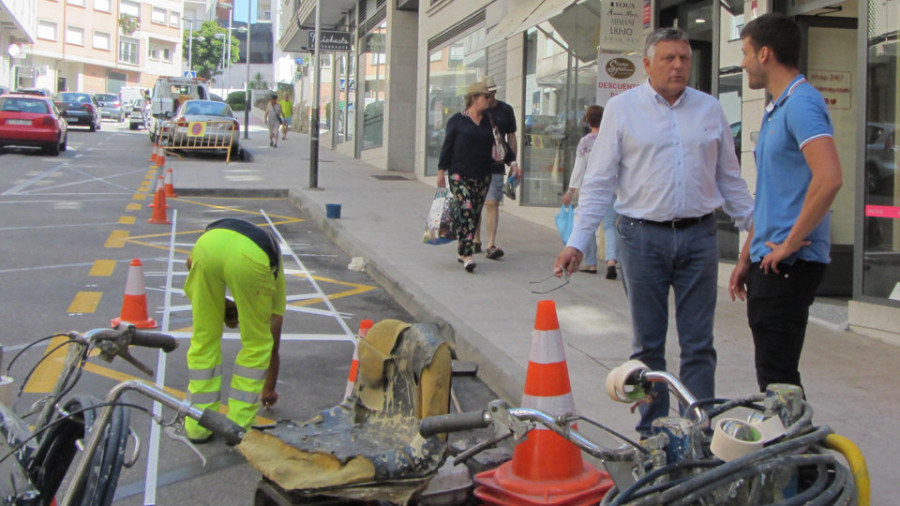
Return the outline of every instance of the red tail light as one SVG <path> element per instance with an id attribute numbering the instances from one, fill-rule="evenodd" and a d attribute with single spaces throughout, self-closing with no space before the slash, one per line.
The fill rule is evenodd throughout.
<path id="1" fill-rule="evenodd" d="M 43 118 L 41 122 L 42 126 L 48 127 L 52 127 L 56 125 L 56 122 L 54 118 L 48 116 Z"/>
<path id="2" fill-rule="evenodd" d="M 94 112 L 94 108 L 93 105 L 89 104 L 84 104 L 84 108 L 89 112 L 93 113 Z"/>
<path id="3" fill-rule="evenodd" d="M 237 121 L 233 121 L 231 130 L 238 131 L 240 127 L 238 122 Z"/>

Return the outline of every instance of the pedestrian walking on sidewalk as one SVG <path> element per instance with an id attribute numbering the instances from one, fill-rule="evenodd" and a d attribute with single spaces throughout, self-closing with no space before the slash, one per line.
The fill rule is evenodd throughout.
<path id="1" fill-rule="evenodd" d="M 270 147 L 274 147 L 277 148 L 279 133 L 282 124 L 281 111 L 281 107 L 278 103 L 277 98 L 277 94 L 272 94 L 266 107 L 264 119 L 267 125 L 269 135 Z"/>
<path id="2" fill-rule="evenodd" d="M 285 94 L 279 104 L 281 108 L 282 124 L 282 140 L 286 140 L 287 133 L 292 123 L 292 114 L 293 104 L 288 94 Z"/>
<path id="3" fill-rule="evenodd" d="M 191 401 L 200 409 L 210 408 L 217 411 L 220 404 L 223 323 L 231 327 L 239 325 L 242 347 L 235 359 L 228 396 L 228 418 L 243 427 L 250 428 L 261 405 L 267 407 L 276 403 L 279 397 L 275 389 L 279 370 L 279 345 L 286 302 L 284 277 L 280 249 L 276 240 L 266 231 L 241 219 L 225 218 L 211 223 L 197 241 L 187 261 L 188 274 L 183 291 L 192 304 L 193 330 L 187 357 L 189 376 L 188 390 Z M 188 438 L 197 443 L 207 442 L 213 434 L 188 417 L 184 422 Z M 226 286 L 234 298 L 233 302 L 225 298 Z"/>
<path id="4" fill-rule="evenodd" d="M 478 81 L 469 86 L 465 99 L 465 110 L 450 117 L 445 128 L 445 139 L 442 147 L 438 165 L 437 185 L 441 188 L 445 187 L 445 172 L 458 210 L 457 230 L 458 244 L 458 260 L 467 272 L 473 273 L 477 265 L 473 259 L 475 234 L 487 191 L 491 180 L 493 136 L 491 124 L 485 112 L 490 103 L 490 93 L 485 83 Z"/>
<path id="5" fill-rule="evenodd" d="M 598 105 L 592 105 L 587 108 L 583 119 L 591 131 L 581 139 L 576 149 L 576 156 L 568 190 L 562 198 L 562 204 L 569 206 L 578 193 L 578 189 L 582 186 L 588 158 L 597 136 L 603 113 L 603 108 Z M 618 256 L 617 238 L 615 228 L 615 223 L 617 215 L 613 208 L 615 201 L 615 194 L 604 214 L 602 225 L 604 232 L 606 271 L 606 279 L 616 280 L 617 276 L 616 268 Z M 597 274 L 597 250 L 595 233 L 591 238 L 588 242 L 584 256 L 584 264 L 580 272 Z"/>
<path id="6" fill-rule="evenodd" d="M 503 140 L 507 143 L 508 151 L 505 161 L 492 163 L 491 179 L 486 197 L 483 211 L 479 218 L 479 222 L 475 235 L 474 252 L 479 254 L 482 250 L 481 233 L 481 221 L 485 222 L 488 239 L 486 251 L 486 258 L 496 260 L 504 256 L 504 251 L 496 245 L 496 239 L 499 222 L 499 207 L 503 200 L 503 187 L 506 176 L 506 166 L 509 165 L 511 171 L 517 179 L 522 177 L 522 172 L 516 160 L 517 144 L 515 133 L 517 131 L 516 120 L 513 108 L 507 103 L 496 98 L 497 86 L 491 76 L 487 76 L 482 80 L 491 94 L 489 107 L 485 113 L 497 128 Z"/>
<path id="7" fill-rule="evenodd" d="M 833 137 L 833 125 L 823 97 L 798 71 L 802 39 L 800 29 L 792 19 L 776 14 L 765 14 L 747 24 L 741 31 L 743 63 L 750 89 L 765 89 L 775 99 L 766 109 L 762 122 L 763 128 L 754 152 L 757 164 L 757 178 L 754 223 L 729 282 L 729 292 L 732 299 L 747 300 L 747 313 L 754 341 L 757 380 L 761 392 L 771 383 L 786 383 L 801 386 L 799 363 L 811 304 L 830 259 L 830 229 L 829 210 L 842 185 L 842 171 Z"/>
<path id="8" fill-rule="evenodd" d="M 557 258 L 554 267 L 557 276 L 575 272 L 615 193 L 618 198 L 616 204 L 619 257 L 630 307 L 634 334 L 632 358 L 644 362 L 651 370 L 666 370 L 665 355 L 669 291 L 674 290 L 676 324 L 681 353 L 679 378 L 698 399 L 714 398 L 717 355 L 714 347 L 713 324 L 717 292 L 718 259 L 715 210 L 721 206 L 736 220 L 738 228 L 748 230 L 754 204 L 739 168 L 728 123 L 718 99 L 687 86 L 691 65 L 691 48 L 686 33 L 676 28 L 660 28 L 651 33 L 646 39 L 643 62 L 648 81 L 609 100 L 588 162 L 573 231 L 567 245 Z M 636 428 L 644 436 L 650 434 L 652 420 L 669 415 L 669 395 L 662 382 L 654 385 L 654 401 L 641 406 L 641 418 Z"/>

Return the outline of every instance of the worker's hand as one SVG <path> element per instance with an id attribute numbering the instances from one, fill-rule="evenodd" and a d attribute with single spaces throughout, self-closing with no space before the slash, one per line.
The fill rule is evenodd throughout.
<path id="1" fill-rule="evenodd" d="M 439 169 L 437 175 L 437 187 L 440 188 L 444 188 L 446 187 L 445 176 L 444 178 L 445 172 L 443 169 Z"/>
<path id="2" fill-rule="evenodd" d="M 236 305 L 234 301 L 226 297 L 225 300 L 225 311 L 224 322 L 226 326 L 233 329 L 237 327 L 239 323 L 238 312 Z"/>
<path id="3" fill-rule="evenodd" d="M 566 206 L 567 206 L 571 205 L 572 201 L 573 193 L 569 191 L 564 194 L 562 198 L 562 204 Z"/>
<path id="4" fill-rule="evenodd" d="M 729 294 L 732 301 L 738 299 L 745 302 L 747 295 L 747 290 L 746 285 L 750 267 L 749 261 L 741 261 L 739 260 L 730 277 L 729 284 Z"/>
<path id="5" fill-rule="evenodd" d="M 566 246 L 559 254 L 554 264 L 554 275 L 557 277 L 561 277 L 566 273 L 570 275 L 576 272 L 581 263 L 583 257 L 583 253 L 574 247 Z"/>
<path id="6" fill-rule="evenodd" d="M 264 388 L 261 397 L 261 402 L 263 407 L 267 409 L 270 408 L 276 404 L 279 398 L 279 394 L 274 389 L 268 390 Z"/>

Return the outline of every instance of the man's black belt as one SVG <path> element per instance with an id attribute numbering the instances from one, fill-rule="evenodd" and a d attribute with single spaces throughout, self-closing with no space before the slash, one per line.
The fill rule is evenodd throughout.
<path id="1" fill-rule="evenodd" d="M 679 218 L 667 221 L 656 221 L 640 219 L 632 219 L 636 222 L 648 225 L 659 226 L 674 229 L 684 229 L 700 223 L 713 217 L 715 213 L 709 213 L 700 217 L 684 218 Z"/>

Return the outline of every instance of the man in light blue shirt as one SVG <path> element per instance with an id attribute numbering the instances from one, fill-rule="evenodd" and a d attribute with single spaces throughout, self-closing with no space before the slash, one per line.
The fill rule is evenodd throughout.
<path id="1" fill-rule="evenodd" d="M 801 386 L 799 364 L 809 312 L 816 290 L 830 261 L 829 210 L 842 184 L 842 172 L 833 138 L 833 127 L 823 97 L 798 71 L 802 38 L 800 30 L 791 19 L 776 14 L 766 14 L 747 24 L 741 31 L 743 63 L 751 90 L 764 88 L 775 99 L 766 109 L 755 151 L 758 174 L 754 224 L 729 282 L 730 298 L 747 299 L 748 317 L 755 344 L 755 362 L 759 387 L 762 392 L 769 383 L 787 383 Z"/>
<path id="2" fill-rule="evenodd" d="M 589 158 L 573 233 L 554 264 L 557 276 L 577 270 L 592 232 L 596 230 L 611 199 L 616 195 L 617 229 L 624 282 L 630 305 L 634 335 L 631 356 L 655 370 L 666 370 L 665 348 L 668 319 L 669 288 L 673 288 L 681 359 L 679 378 L 698 399 L 715 397 L 715 370 L 717 357 L 713 342 L 713 322 L 717 293 L 718 249 L 714 211 L 721 205 L 743 231 L 750 227 L 754 202 L 742 177 L 728 123 L 717 99 L 687 86 L 692 53 L 686 33 L 676 28 L 661 28 L 647 36 L 643 64 L 649 81 L 609 100 L 595 145 Z M 650 435 L 652 421 L 669 414 L 669 396 L 662 384 L 657 384 L 656 400 L 641 407 L 641 419 L 636 428 L 643 435 Z"/>

